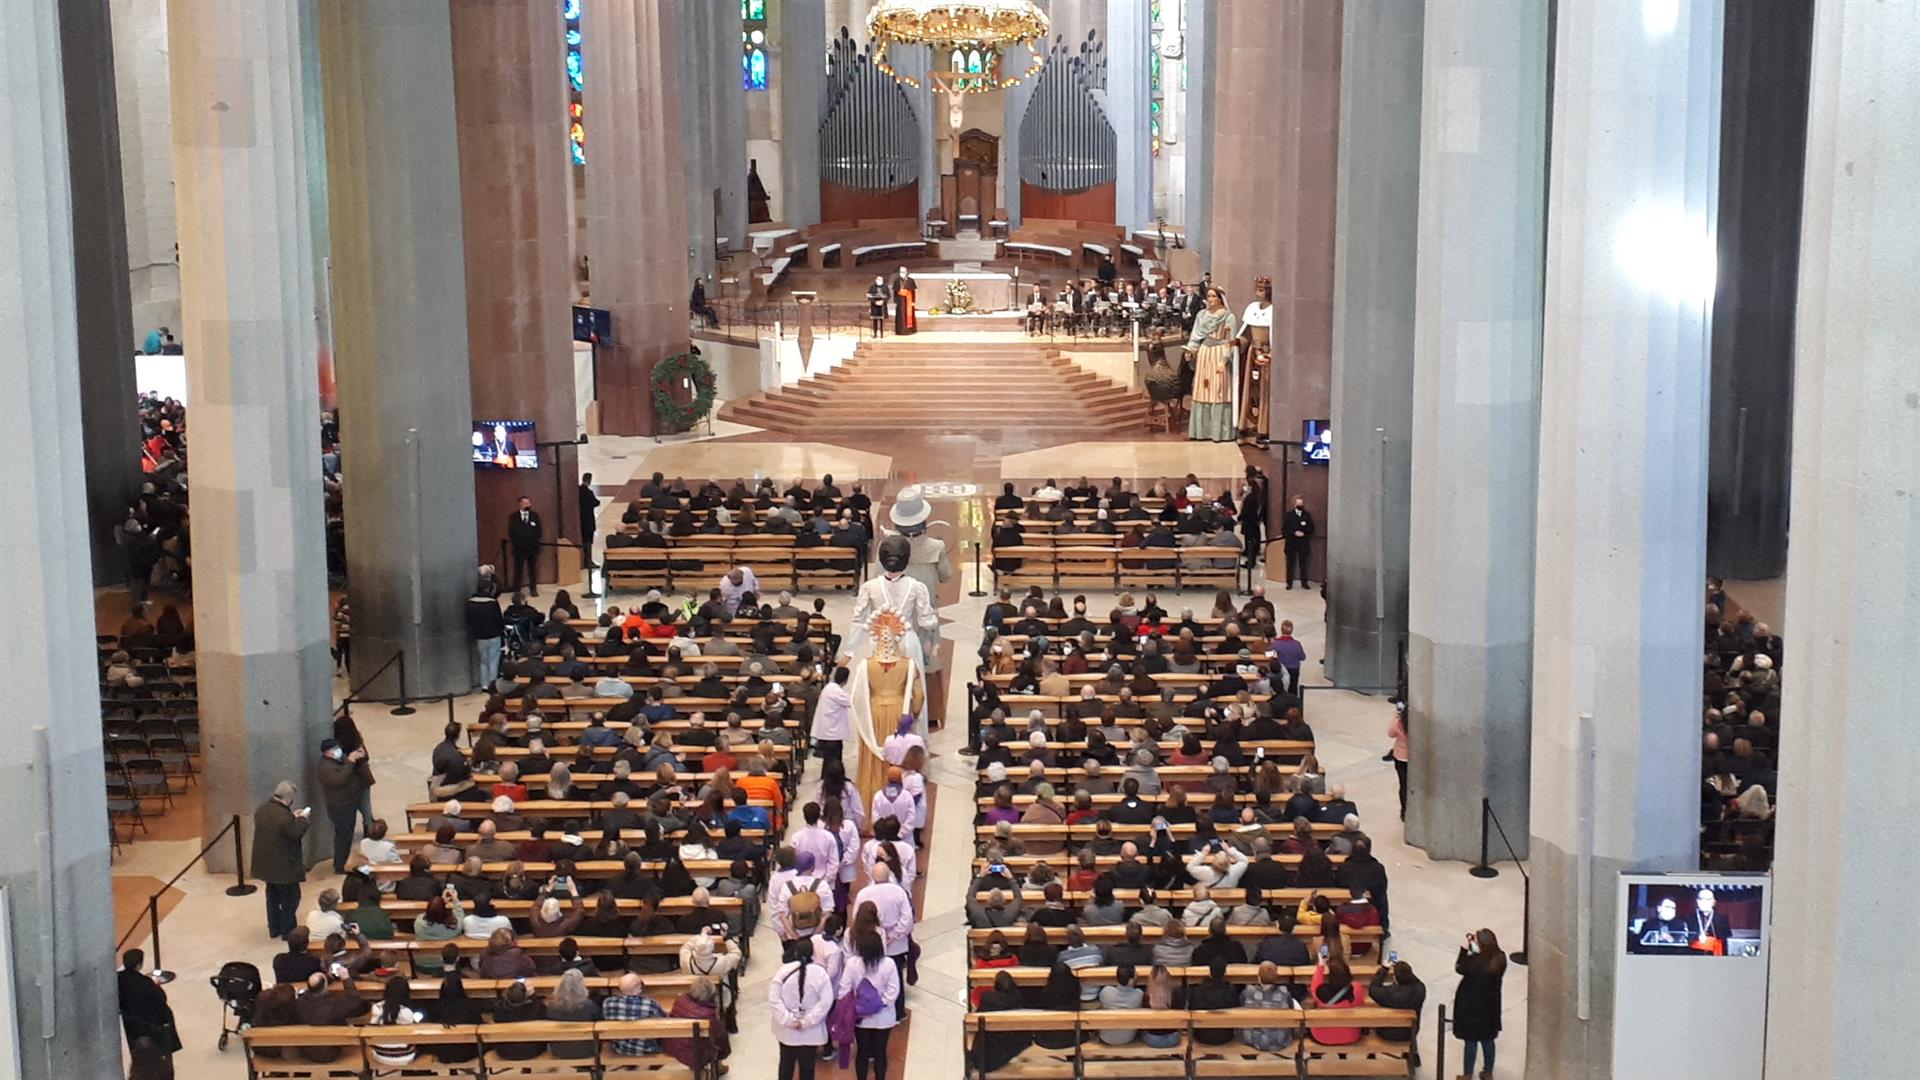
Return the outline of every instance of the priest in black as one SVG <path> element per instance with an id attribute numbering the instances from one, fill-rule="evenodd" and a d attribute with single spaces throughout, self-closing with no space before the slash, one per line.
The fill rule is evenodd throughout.
<path id="1" fill-rule="evenodd" d="M 866 295 L 869 306 L 869 315 L 875 337 L 883 336 L 890 295 L 884 277 L 876 276 Z"/>

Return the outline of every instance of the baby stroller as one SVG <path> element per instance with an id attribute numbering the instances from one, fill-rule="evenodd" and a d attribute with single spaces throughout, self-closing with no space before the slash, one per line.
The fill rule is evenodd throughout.
<path id="1" fill-rule="evenodd" d="M 210 978 L 210 984 L 223 1003 L 221 1033 L 217 1047 L 223 1051 L 227 1048 L 230 1036 L 249 1027 L 256 1002 L 262 990 L 261 974 L 254 964 L 238 961 L 225 963 L 217 975 Z"/>

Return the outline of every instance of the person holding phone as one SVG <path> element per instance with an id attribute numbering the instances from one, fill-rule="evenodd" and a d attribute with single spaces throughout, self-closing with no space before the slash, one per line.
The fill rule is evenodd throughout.
<path id="1" fill-rule="evenodd" d="M 1502 1001 L 1501 986 L 1508 961 L 1492 930 L 1483 928 L 1467 935 L 1456 959 L 1456 971 L 1462 978 L 1455 991 L 1453 1011 L 1454 1034 L 1464 1042 L 1464 1076 L 1473 1077 L 1477 1051 L 1484 1051 L 1485 1067 L 1478 1075 L 1483 1080 L 1491 1080 L 1494 1068 L 1495 1042 L 1502 1028 Z"/>
<path id="2" fill-rule="evenodd" d="M 280 781 L 271 797 L 257 808 L 254 816 L 251 861 L 252 874 L 264 884 L 267 924 L 270 937 L 283 938 L 298 925 L 298 910 L 306 868 L 301 842 L 310 823 L 311 807 L 293 805 L 297 787 L 292 781 Z"/>

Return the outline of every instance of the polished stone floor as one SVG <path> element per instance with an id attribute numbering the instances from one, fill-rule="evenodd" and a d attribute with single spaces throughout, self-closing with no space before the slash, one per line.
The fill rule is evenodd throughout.
<path id="1" fill-rule="evenodd" d="M 1403 844 L 1396 816 L 1394 771 L 1382 758 L 1391 711 L 1382 699 L 1328 689 L 1311 695 L 1311 722 L 1331 780 L 1344 784 L 1391 875 L 1396 931 L 1388 943 L 1430 986 L 1422 1076 L 1433 1076 L 1433 1007 L 1452 1000 L 1454 951 L 1463 933 L 1485 925 L 1511 950 L 1522 940 L 1522 875 L 1509 863 L 1491 881 L 1472 878 L 1464 864 L 1435 862 Z M 939 597 L 947 637 L 962 675 L 977 643 L 985 599 L 965 596 L 973 582 L 969 541 L 979 538 L 978 500 L 996 490 L 1002 468 L 991 432 L 965 439 L 928 439 L 881 432 L 861 447 L 801 449 L 774 437 L 724 424 L 714 436 L 664 440 L 596 438 L 581 461 L 609 493 L 657 469 L 672 474 L 738 476 L 752 460 L 776 477 L 790 476 L 816 461 L 864 474 L 876 454 L 888 462 L 877 501 L 883 508 L 901 483 L 925 480 L 957 485 L 935 501 L 935 516 L 955 549 L 956 577 Z M 966 958 L 962 905 L 972 844 L 970 760 L 957 755 L 965 724 L 953 723 L 931 737 L 936 800 L 930 856 L 924 856 L 924 915 L 916 937 L 925 951 L 919 984 L 908 994 L 912 1018 L 894 1037 L 895 1078 L 960 1077 Z M 216 1051 L 221 1009 L 206 980 L 227 960 L 246 959 L 268 971 L 275 946 L 265 935 L 262 897 L 231 899 L 221 891 L 232 881 L 195 869 L 181 879 L 161 924 L 163 959 L 180 976 L 169 990 L 186 1047 L 175 1059 L 180 1078 L 245 1077 L 240 1049 Z M 447 714 L 428 709 L 404 718 L 363 706 L 355 714 L 374 751 L 376 812 L 397 821 L 404 803 L 422 797 L 430 752 Z M 730 1076 L 738 1080 L 771 1080 L 776 1046 L 767 1025 L 765 990 L 778 950 L 764 928 L 755 942 L 756 959 L 745 978 Z M 164 882 L 200 848 L 198 838 L 144 840 L 128 847 L 115 866 L 116 876 Z M 1286 591 L 1267 583 L 1281 617 L 1292 619 L 1311 656 L 1305 681 L 1317 684 L 1324 608 L 1317 592 Z M 1506 1030 L 1500 1045 L 1498 1076 L 1521 1076 L 1525 1057 L 1526 968 L 1514 966 L 1505 984 Z M 1173 467 L 1169 456 L 1189 445 L 1162 437 L 1113 448 L 1154 463 L 1143 476 L 1201 470 Z M 852 609 L 849 593 L 827 593 L 827 613 L 843 627 Z M 962 716 L 965 678 L 947 679 L 947 714 Z M 325 865 L 305 891 L 303 912 L 326 882 Z M 461 720 L 477 714 L 478 697 L 454 703 Z M 1102 611 L 1111 595 L 1093 593 L 1091 606 Z M 1457 1068 L 1459 1043 L 1448 1046 L 1449 1064 Z M 1114 469 L 1089 465 L 1088 473 L 1111 475 Z M 1204 607 L 1206 594 L 1194 591 L 1190 602 Z M 620 603 L 632 598 L 616 594 L 598 603 Z M 128 881 L 130 894 L 152 886 Z"/>

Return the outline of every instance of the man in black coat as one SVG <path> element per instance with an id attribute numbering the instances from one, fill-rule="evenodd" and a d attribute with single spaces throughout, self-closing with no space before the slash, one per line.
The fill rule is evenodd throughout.
<path id="1" fill-rule="evenodd" d="M 510 549 L 512 589 L 519 590 L 524 586 L 530 595 L 537 596 L 537 558 L 543 534 L 542 522 L 537 512 L 533 510 L 530 498 L 523 496 L 518 501 L 518 507 L 510 516 L 507 523 L 507 535 Z"/>
<path id="2" fill-rule="evenodd" d="M 1378 912 L 1383 933 L 1390 932 L 1387 873 L 1384 865 L 1371 855 L 1369 840 L 1363 837 L 1355 840 L 1347 858 L 1335 871 L 1335 884 L 1346 889 L 1355 897 L 1368 896 Z"/>
<path id="3" fill-rule="evenodd" d="M 140 970 L 144 962 L 143 950 L 133 949 L 124 953 L 124 965 L 118 974 L 118 1002 L 123 1026 L 129 1046 L 142 1037 L 151 1038 L 162 1055 L 171 1055 L 182 1048 L 165 990 L 148 975 Z"/>
<path id="4" fill-rule="evenodd" d="M 1313 515 L 1306 507 L 1304 497 L 1295 496 L 1292 507 L 1283 514 L 1282 527 L 1285 548 L 1287 589 L 1292 590 L 1296 574 L 1303 589 L 1307 587 L 1310 543 L 1317 530 Z"/>
<path id="5" fill-rule="evenodd" d="M 585 568 L 591 570 L 595 565 L 592 558 L 594 537 L 597 530 L 597 514 L 601 501 L 593 487 L 593 473 L 581 474 L 578 492 L 580 532 Z"/>

